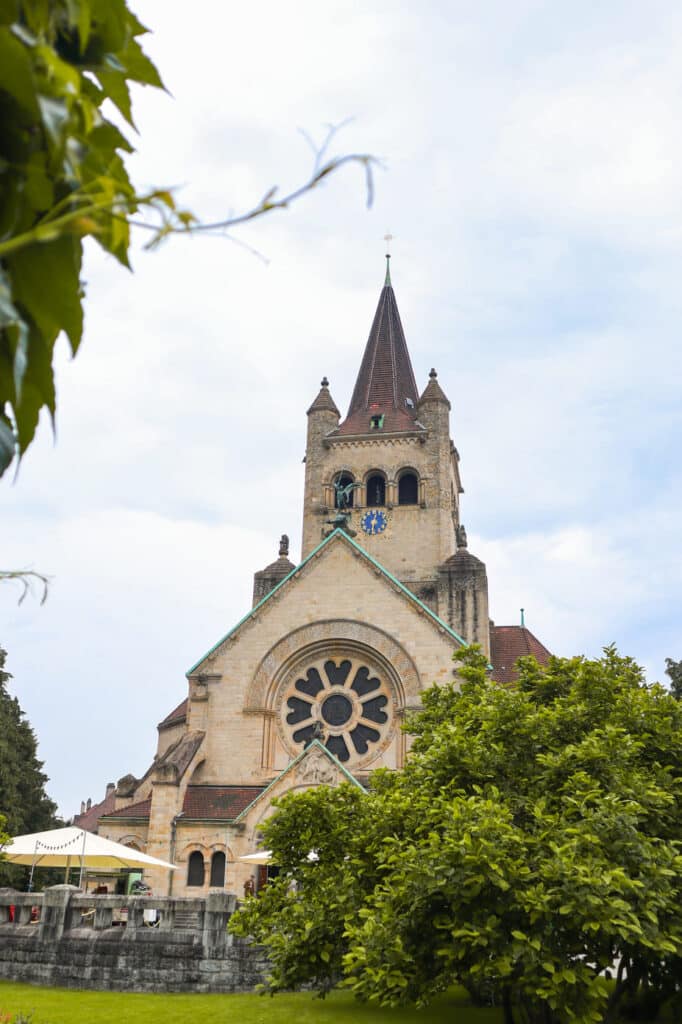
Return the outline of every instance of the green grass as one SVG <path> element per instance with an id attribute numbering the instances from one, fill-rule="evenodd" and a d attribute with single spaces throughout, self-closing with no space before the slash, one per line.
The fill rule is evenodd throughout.
<path id="1" fill-rule="evenodd" d="M 183 1024 L 205 1021 L 215 1024 L 394 1024 L 500 1024 L 501 1014 L 498 1010 L 473 1008 L 468 1004 L 463 991 L 455 990 L 423 1010 L 407 1009 L 393 1010 L 371 1007 L 359 1003 L 348 993 L 335 992 L 324 1001 L 305 993 L 279 995 L 274 997 L 251 995 L 138 994 L 44 988 L 0 981 L 0 1012 L 33 1014 L 33 1024 Z"/>

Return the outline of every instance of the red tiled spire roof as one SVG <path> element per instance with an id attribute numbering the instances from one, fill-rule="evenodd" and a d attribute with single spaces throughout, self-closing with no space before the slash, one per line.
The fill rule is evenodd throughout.
<path id="1" fill-rule="evenodd" d="M 370 416 L 377 414 L 384 416 L 383 433 L 419 429 L 415 422 L 418 395 L 416 383 L 395 296 L 387 269 L 386 281 L 381 293 L 346 418 L 337 431 L 341 434 L 370 433 Z"/>
<path id="2" fill-rule="evenodd" d="M 491 651 L 490 659 L 494 669 L 492 677 L 495 681 L 503 683 L 510 683 L 515 681 L 518 675 L 515 666 L 516 660 L 523 656 L 533 655 L 541 665 L 546 665 L 551 657 L 551 653 L 534 635 L 531 631 L 524 626 L 503 626 L 491 625 L 490 630 Z"/>

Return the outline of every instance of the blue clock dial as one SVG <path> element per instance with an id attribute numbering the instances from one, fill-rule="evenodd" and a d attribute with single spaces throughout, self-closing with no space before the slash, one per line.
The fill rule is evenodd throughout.
<path id="1" fill-rule="evenodd" d="M 386 529 L 388 521 L 386 513 L 379 509 L 369 509 L 361 516 L 361 526 L 364 532 L 371 535 L 376 535 L 382 533 Z"/>

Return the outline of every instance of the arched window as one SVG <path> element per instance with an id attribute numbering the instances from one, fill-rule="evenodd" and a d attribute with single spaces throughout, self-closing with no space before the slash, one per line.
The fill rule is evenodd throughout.
<path id="1" fill-rule="evenodd" d="M 407 471 L 401 475 L 398 484 L 398 499 L 399 505 L 409 505 L 418 503 L 418 492 L 419 488 L 417 474 L 411 471 Z"/>
<path id="2" fill-rule="evenodd" d="M 226 858 L 224 852 L 217 851 L 213 854 L 211 862 L 210 883 L 210 887 L 223 887 L 225 883 L 225 874 Z"/>
<path id="3" fill-rule="evenodd" d="M 204 885 L 204 881 L 205 871 L 203 854 L 199 851 L 193 851 L 190 855 L 188 865 L 187 886 L 200 887 Z"/>
<path id="4" fill-rule="evenodd" d="M 385 479 L 382 474 L 374 472 L 368 477 L 366 485 L 366 505 L 374 507 L 384 506 L 386 499 L 386 488 Z"/>
<path id="5" fill-rule="evenodd" d="M 340 501 L 339 488 L 350 488 L 346 494 L 344 507 L 348 508 L 353 507 L 354 501 L 354 495 L 355 489 L 349 486 L 353 484 L 353 478 L 348 472 L 342 472 L 337 475 L 335 479 L 335 507 L 338 508 L 342 507 Z"/>

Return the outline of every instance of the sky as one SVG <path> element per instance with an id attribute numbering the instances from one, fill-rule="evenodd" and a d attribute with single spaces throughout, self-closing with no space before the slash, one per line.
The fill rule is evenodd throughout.
<path id="1" fill-rule="evenodd" d="M 525 622 L 555 654 L 596 656 L 610 642 L 645 666 L 649 680 L 664 679 L 665 657 L 681 658 L 680 605 L 682 231 L 682 10 L 673 1 L 642 4 L 510 0 L 326 3 L 193 4 L 131 0 L 133 10 L 152 30 L 145 43 L 169 91 L 136 90 L 137 152 L 128 165 L 138 186 L 173 186 L 180 203 L 208 221 L 244 211 L 275 184 L 285 192 L 308 178 L 314 157 L 306 137 L 322 142 L 329 124 L 339 125 L 331 151 L 376 155 L 375 201 L 368 211 L 362 171 L 350 165 L 289 208 L 224 237 L 174 238 L 153 254 L 136 238 L 130 275 L 93 246 L 85 254 L 86 334 L 75 362 L 59 343 L 57 437 L 45 421 L 16 478 L 0 480 L 2 568 L 33 568 L 52 577 L 46 604 L 0 587 L 0 637 L 16 694 L 37 734 L 50 794 L 68 818 L 127 772 L 142 775 L 156 750 L 156 725 L 186 694 L 185 672 L 250 608 L 253 572 L 275 559 L 280 533 L 290 534 L 294 562 L 300 554 L 306 410 L 327 374 L 336 403 L 345 411 L 384 278 L 384 234 L 392 233 L 392 281 L 420 390 L 432 365 L 452 403 L 452 435 L 460 453 L 469 548 L 487 563 L 491 615 L 498 624 Z"/>

